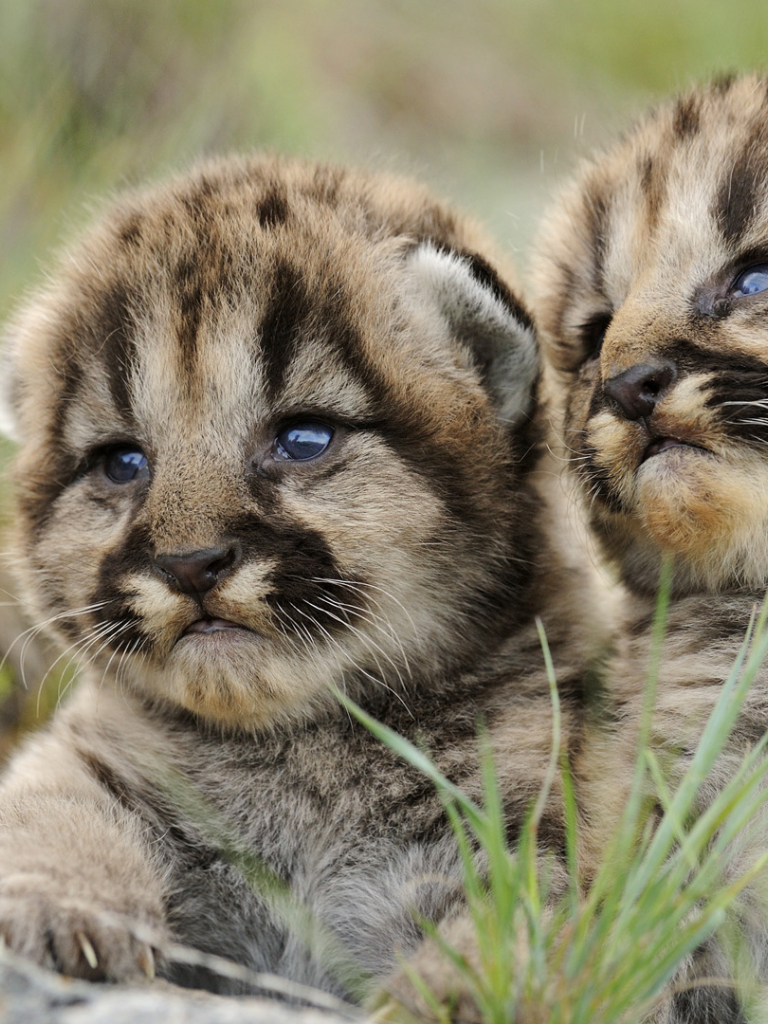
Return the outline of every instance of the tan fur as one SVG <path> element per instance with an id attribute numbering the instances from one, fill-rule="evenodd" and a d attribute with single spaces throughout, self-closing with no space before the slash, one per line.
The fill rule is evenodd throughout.
<path id="1" fill-rule="evenodd" d="M 7 419 L 22 442 L 15 468 L 19 562 L 30 608 L 82 663 L 83 678 L 72 701 L 12 765 L 0 793 L 0 930 L 10 944 L 45 964 L 88 977 L 126 978 L 146 964 L 147 927 L 161 952 L 166 937 L 353 998 L 363 998 L 420 944 L 419 918 L 460 917 L 460 859 L 438 795 L 426 780 L 378 742 L 336 704 L 334 686 L 433 755 L 444 773 L 479 799 L 477 729 L 482 721 L 495 746 L 512 836 L 544 778 L 551 747 L 551 705 L 535 619 L 543 617 L 563 689 L 565 742 L 578 744 L 585 665 L 601 631 L 578 550 L 558 524 L 553 467 L 541 457 L 535 409 L 538 361 L 533 324 L 507 282 L 508 270 L 478 228 L 413 183 L 310 164 L 257 157 L 211 162 L 172 182 L 118 199 L 19 314 L 4 347 Z M 236 991 L 245 988 L 172 962 L 160 963 L 165 974 L 183 983 Z M 562 846 L 562 811 L 555 793 L 539 836 L 555 852 Z M 65 841 L 36 809 L 38 798 L 69 822 Z M 293 429 L 315 451 L 289 455 Z M 97 964 L 72 939 L 85 934 Z M 24 873 L 34 848 L 34 885 Z M 272 876 L 265 892 L 251 881 Z"/>
<path id="2" fill-rule="evenodd" d="M 768 347 L 765 340 L 768 293 L 761 275 L 768 259 L 768 80 L 750 76 L 695 89 L 651 113 L 606 153 L 587 163 L 546 220 L 538 247 L 536 267 L 537 303 L 552 388 L 560 409 L 554 428 L 564 456 L 581 485 L 584 510 L 604 553 L 623 579 L 628 592 L 615 656 L 607 668 L 608 712 L 586 741 L 578 772 L 584 820 L 585 858 L 590 875 L 620 818 L 630 785 L 652 648 L 651 627 L 662 557 L 673 557 L 673 596 L 662 657 L 650 742 L 674 787 L 685 771 L 768 583 Z M 675 982 L 681 994 L 667 994 L 655 1021 L 742 1020 L 736 996 L 725 986 L 706 986 L 706 977 L 728 977 L 734 969 L 715 938 L 681 966 Z M 744 753 L 767 729 L 768 672 L 761 670 L 747 698 L 728 745 L 700 792 L 699 807 L 705 808 L 739 768 Z M 740 905 L 746 952 L 765 989 L 757 995 L 761 1013 L 768 1007 L 767 908 L 757 900 L 758 882 Z M 724 866 L 726 880 L 737 877 L 764 851 L 768 826 L 762 817 Z"/>

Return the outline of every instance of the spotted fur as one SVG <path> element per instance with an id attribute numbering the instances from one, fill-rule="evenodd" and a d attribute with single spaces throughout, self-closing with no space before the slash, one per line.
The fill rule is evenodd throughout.
<path id="1" fill-rule="evenodd" d="M 604 154 L 586 164 L 547 219 L 538 248 L 536 278 L 543 340 L 562 408 L 556 427 L 567 461 L 581 484 L 586 514 L 607 559 L 617 569 L 630 594 L 617 655 L 609 669 L 610 717 L 587 744 L 581 768 L 586 834 L 593 853 L 602 849 L 626 799 L 650 655 L 650 626 L 662 557 L 673 557 L 673 601 L 663 653 L 652 741 L 675 781 L 686 766 L 768 584 L 768 136 L 768 80 L 752 75 L 695 89 L 652 112 Z M 733 989 L 701 986 L 702 977 L 730 977 L 732 966 L 714 941 L 682 968 L 677 983 L 699 982 L 663 1005 L 657 1019 L 676 1021 L 741 1021 L 742 1013 Z M 763 669 L 752 688 L 725 753 L 700 793 L 702 806 L 734 775 L 744 753 L 767 729 L 768 673 Z M 754 889 L 743 905 L 744 931 L 758 977 L 768 982 L 767 908 L 756 902 Z M 765 848 L 768 823 L 761 821 L 746 848 L 734 852 L 730 872 L 739 873 Z"/>
<path id="2" fill-rule="evenodd" d="M 534 413 L 539 368 L 533 324 L 500 259 L 477 227 L 411 182 L 291 161 L 234 158 L 204 165 L 185 177 L 119 199 L 18 316 L 5 347 L 7 418 L 21 444 L 15 470 L 20 571 L 30 607 L 82 664 L 84 677 L 73 699 L 11 765 L 0 794 L 0 930 L 12 947 L 66 973 L 122 979 L 146 969 L 150 951 L 136 922 L 192 947 L 354 999 L 381 982 L 420 941 L 419 916 L 440 921 L 459 907 L 459 856 L 435 789 L 341 710 L 330 688 L 342 690 L 391 727 L 430 750 L 446 775 L 478 797 L 477 730 L 483 722 L 495 747 L 512 839 L 542 780 L 551 744 L 550 699 L 534 617 L 543 616 L 559 670 L 568 742 L 578 743 L 583 663 L 595 631 L 574 551 L 556 521 Z M 248 987 L 166 959 L 162 970 L 174 980 L 230 991 Z M 562 815 L 555 798 L 539 835 L 555 856 L 562 846 Z M 312 449 L 308 459 L 286 453 L 291 426 Z"/>

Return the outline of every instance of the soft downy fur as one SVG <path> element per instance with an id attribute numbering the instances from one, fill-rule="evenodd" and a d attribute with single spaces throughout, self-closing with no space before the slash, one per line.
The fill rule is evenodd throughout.
<path id="1" fill-rule="evenodd" d="M 159 968 L 171 980 L 233 993 L 250 987 L 163 956 L 166 939 L 348 998 L 362 998 L 385 982 L 405 1000 L 413 997 L 396 964 L 422 941 L 418 917 L 444 922 L 461 910 L 460 861 L 439 797 L 429 782 L 374 739 L 337 704 L 333 686 L 430 753 L 446 776 L 479 798 L 477 732 L 482 724 L 493 744 L 512 840 L 543 779 L 551 743 L 551 705 L 535 619 L 542 616 L 559 674 L 566 743 L 579 742 L 584 673 L 598 625 L 588 581 L 549 501 L 554 476 L 541 453 L 535 411 L 539 367 L 533 323 L 509 284 L 510 272 L 479 229 L 412 182 L 300 162 L 254 157 L 212 161 L 169 183 L 120 197 L 25 306 L 10 328 L 4 351 L 7 424 L 21 443 L 15 467 L 18 567 L 28 606 L 83 667 L 76 693 L 12 761 L 0 789 L 0 932 L 12 949 L 68 974 L 125 981 Z M 555 857 L 562 846 L 563 815 L 555 792 L 539 834 Z M 448 993 L 455 973 L 424 946 L 417 954 Z"/>
<path id="2" fill-rule="evenodd" d="M 675 781 L 687 765 L 768 583 L 768 80 L 753 76 L 698 87 L 652 112 L 604 154 L 588 162 L 546 219 L 536 251 L 536 304 L 554 392 L 561 407 L 555 423 L 565 459 L 580 482 L 586 516 L 607 560 L 616 568 L 627 589 L 626 617 L 607 676 L 609 699 L 606 717 L 587 742 L 577 772 L 582 795 L 587 858 L 598 856 L 621 812 L 629 785 L 649 663 L 651 627 L 662 558 L 673 557 L 673 590 L 652 729 L 652 744 Z M 675 983 L 683 990 L 660 1006 L 654 1019 L 675 1022 L 740 1021 L 742 1012 L 733 988 L 701 985 L 702 979 L 732 977 L 732 965 L 714 940 L 681 969 Z M 768 670 L 763 668 L 749 694 L 727 748 L 700 792 L 703 805 L 732 777 L 747 750 L 768 728 Z M 755 889 L 742 901 L 743 930 L 758 978 L 768 984 L 768 908 L 757 901 Z M 727 870 L 740 875 L 768 843 L 768 819 L 759 821 Z"/>

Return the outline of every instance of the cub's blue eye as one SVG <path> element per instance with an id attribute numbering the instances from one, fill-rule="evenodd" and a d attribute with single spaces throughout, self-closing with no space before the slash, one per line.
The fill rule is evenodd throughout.
<path id="1" fill-rule="evenodd" d="M 732 294 L 744 296 L 749 296 L 768 290 L 768 264 L 761 264 L 752 267 L 742 273 L 736 280 L 732 288 Z"/>
<path id="2" fill-rule="evenodd" d="M 279 432 L 273 444 L 273 454 L 277 459 L 292 461 L 308 461 L 320 455 L 328 448 L 334 433 L 333 429 L 325 424 L 313 422 L 303 422 L 290 425 Z"/>
<path id="3" fill-rule="evenodd" d="M 109 479 L 118 484 L 127 484 L 146 477 L 149 471 L 147 458 L 140 449 L 122 445 L 111 450 L 104 457 L 104 472 Z"/>

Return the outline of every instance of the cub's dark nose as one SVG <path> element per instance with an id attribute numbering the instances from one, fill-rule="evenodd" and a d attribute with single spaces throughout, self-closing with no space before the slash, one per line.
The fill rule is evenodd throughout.
<path id="1" fill-rule="evenodd" d="M 658 364 L 640 364 L 633 366 L 605 382 L 603 387 L 604 393 L 618 405 L 624 417 L 632 421 L 651 414 L 663 393 L 676 378 L 676 371 L 673 364 L 667 362 Z"/>
<path id="2" fill-rule="evenodd" d="M 227 546 L 209 548 L 197 550 L 179 550 L 156 555 L 154 562 L 169 582 L 182 592 L 190 596 L 197 597 L 212 589 L 228 575 L 232 572 L 241 559 L 241 549 L 234 543 Z"/>

